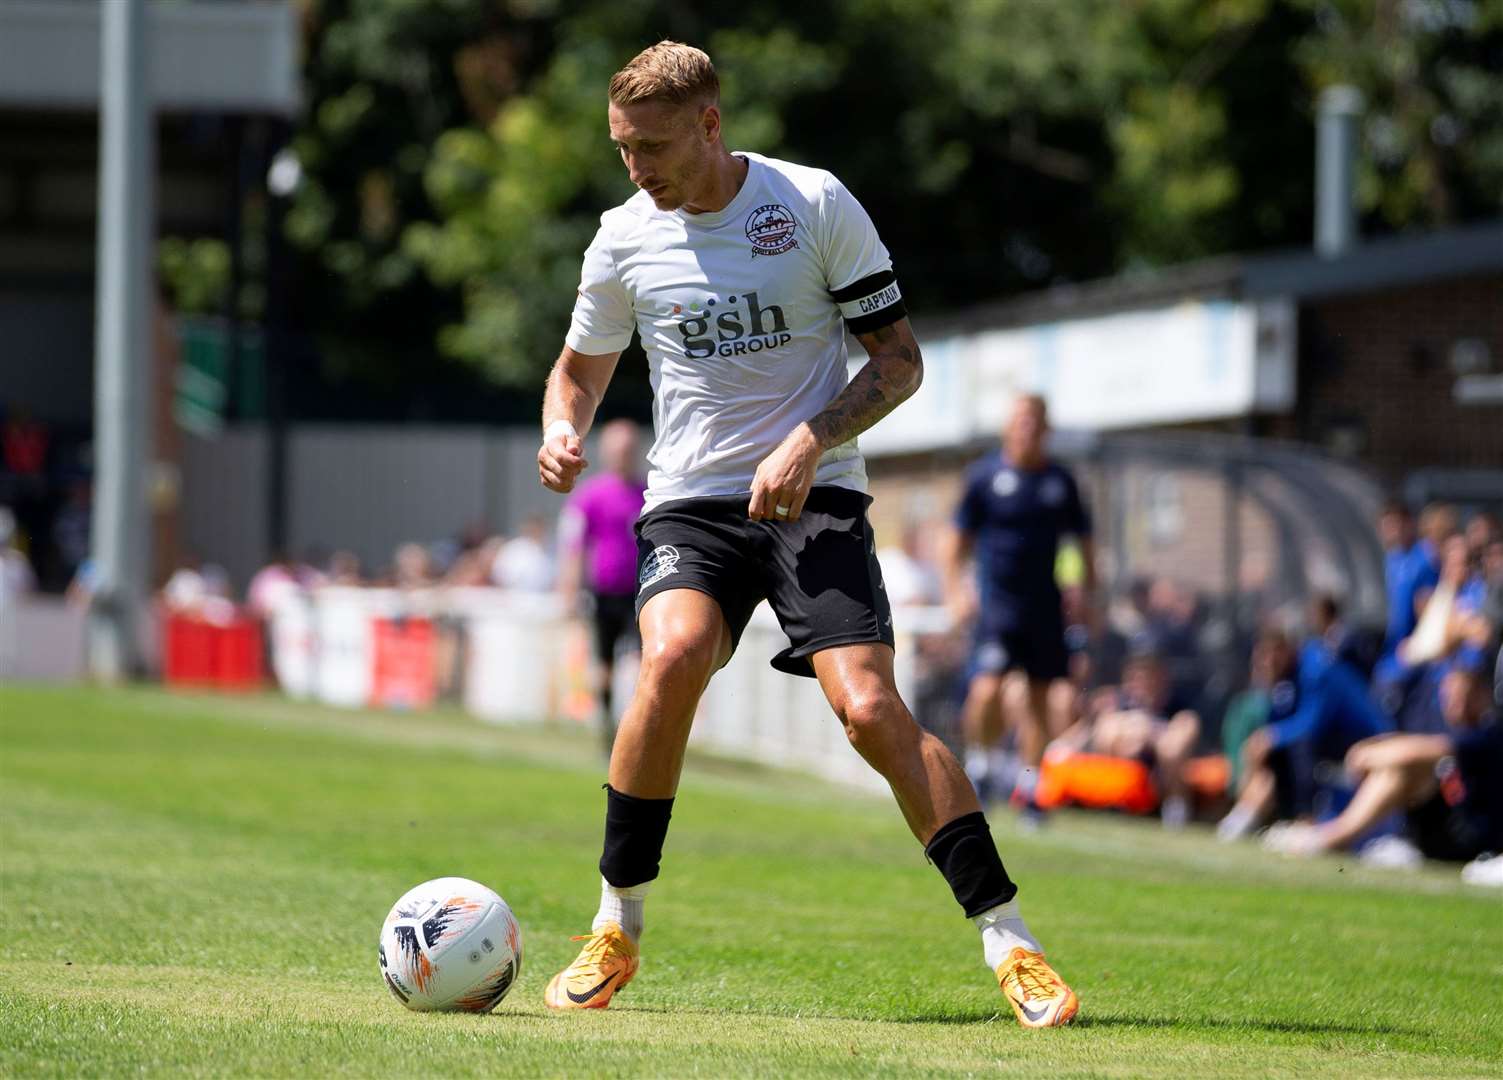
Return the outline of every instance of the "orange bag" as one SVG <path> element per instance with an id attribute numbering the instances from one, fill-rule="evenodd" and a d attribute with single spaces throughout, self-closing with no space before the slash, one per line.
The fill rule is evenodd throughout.
<path id="1" fill-rule="evenodd" d="M 1136 814 L 1148 814 L 1159 805 L 1159 795 L 1148 767 L 1136 760 L 1086 753 L 1070 753 L 1059 755 L 1045 755 L 1034 799 L 1046 810 L 1069 804 L 1098 809 L 1116 809 Z"/>

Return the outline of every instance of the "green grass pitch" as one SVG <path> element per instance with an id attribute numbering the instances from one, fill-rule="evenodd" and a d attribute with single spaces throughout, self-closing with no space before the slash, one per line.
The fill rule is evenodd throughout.
<path id="1" fill-rule="evenodd" d="M 695 757 L 684 781 L 649 914 L 642 973 L 607 1012 L 553 1016 L 540 1004 L 544 983 L 571 955 L 594 910 L 603 799 L 594 741 L 584 734 L 494 729 L 460 716 L 344 713 L 277 700 L 176 697 L 159 692 L 10 688 L 0 698 L 0 1075 L 449 1076 L 453 1075 L 662 1076 L 918 1075 L 1139 1076 L 1503 1076 L 1503 905 L 1496 894 L 1462 887 L 1454 870 L 1395 877 L 1333 859 L 1300 865 L 1115 818 L 1066 815 L 1038 835 L 1020 835 L 1003 812 L 994 826 L 1029 921 L 1082 999 L 1081 1021 L 1065 1031 L 1020 1030 L 981 963 L 977 939 L 889 802 L 775 772 Z M 390 997 L 377 974 L 376 935 L 389 905 L 411 884 L 447 873 L 474 877 L 501 891 L 524 925 L 525 967 L 509 997 L 489 1016 L 409 1014 Z"/>

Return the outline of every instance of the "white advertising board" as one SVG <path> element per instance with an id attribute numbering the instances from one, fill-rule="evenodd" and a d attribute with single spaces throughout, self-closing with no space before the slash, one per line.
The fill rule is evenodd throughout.
<path id="1" fill-rule="evenodd" d="M 872 455 L 895 454 L 958 444 L 999 430 L 1012 400 L 1022 392 L 1042 393 L 1049 404 L 1052 422 L 1060 428 L 1103 430 L 1226 418 L 1289 409 L 1294 402 L 1295 308 L 1290 300 L 1248 302 L 1218 300 L 1184 302 L 1172 306 L 924 340 L 925 382 L 915 396 L 861 438 L 862 451 Z"/>

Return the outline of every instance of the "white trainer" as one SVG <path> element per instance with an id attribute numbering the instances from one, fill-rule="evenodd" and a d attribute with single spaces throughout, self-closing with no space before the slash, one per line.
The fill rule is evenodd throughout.
<path id="1" fill-rule="evenodd" d="M 1461 880 L 1468 884 L 1498 888 L 1503 888 L 1503 855 L 1483 854 L 1464 866 L 1461 872 Z"/>

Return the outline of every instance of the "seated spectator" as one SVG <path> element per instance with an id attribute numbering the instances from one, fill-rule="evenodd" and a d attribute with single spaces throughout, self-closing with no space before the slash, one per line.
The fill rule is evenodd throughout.
<path id="1" fill-rule="evenodd" d="M 1435 585 L 1430 591 L 1412 633 L 1399 644 L 1395 655 L 1403 667 L 1411 669 L 1448 656 L 1460 642 L 1465 616 L 1479 609 L 1485 594 L 1485 585 L 1479 572 L 1474 570 L 1465 538 L 1458 533 L 1444 540 L 1441 550 L 1441 569 Z"/>
<path id="2" fill-rule="evenodd" d="M 1503 539 L 1503 527 L 1495 514 L 1485 511 L 1478 511 L 1468 521 L 1463 532 L 1473 561 L 1480 564 L 1484 558 L 1486 552 L 1490 545 Z"/>
<path id="3" fill-rule="evenodd" d="M 408 542 L 400 545 L 394 553 L 392 581 L 393 586 L 400 589 L 418 589 L 430 587 L 436 582 L 429 551 L 422 544 L 415 542 Z"/>
<path id="4" fill-rule="evenodd" d="M 1130 641 L 1108 621 L 1095 615 L 1082 588 L 1071 586 L 1061 590 L 1065 629 L 1065 643 L 1069 658 L 1069 681 L 1082 693 L 1117 684 L 1121 679 Z"/>
<path id="5" fill-rule="evenodd" d="M 547 544 L 547 523 L 542 517 L 534 516 L 524 520 L 518 535 L 502 545 L 493 562 L 491 572 L 493 582 L 503 588 L 536 593 L 548 593 L 553 590 L 555 575 L 554 560 Z"/>
<path id="6" fill-rule="evenodd" d="M 359 555 L 347 550 L 339 550 L 332 553 L 328 560 L 324 583 L 337 586 L 358 587 L 364 583 Z"/>
<path id="7" fill-rule="evenodd" d="M 1316 791 L 1316 767 L 1319 762 L 1341 761 L 1349 747 L 1364 738 L 1393 730 L 1393 724 L 1370 697 L 1359 673 L 1348 664 L 1335 659 L 1317 639 L 1297 652 L 1291 640 L 1280 631 L 1268 631 L 1259 639 L 1257 656 L 1267 670 L 1262 677 L 1270 680 L 1268 721 L 1248 735 L 1239 748 L 1241 788 L 1235 805 L 1218 827 L 1218 838 L 1231 840 L 1249 834 L 1276 810 L 1282 818 L 1313 814 Z"/>
<path id="8" fill-rule="evenodd" d="M 222 567 L 211 563 L 201 564 L 190 558 L 171 574 L 161 590 L 161 601 L 166 610 L 171 614 L 218 623 L 226 623 L 234 618 L 236 611 L 234 603 L 230 598 L 230 587 L 228 575 Z"/>
<path id="9" fill-rule="evenodd" d="M 895 608 L 940 605 L 945 601 L 942 577 L 934 559 L 926 547 L 926 540 L 933 530 L 926 530 L 921 522 L 909 521 L 903 525 L 900 545 L 883 547 L 877 554 L 889 602 Z"/>
<path id="10" fill-rule="evenodd" d="M 1369 737 L 1350 747 L 1345 758 L 1346 770 L 1360 780 L 1354 796 L 1338 816 L 1322 824 L 1293 826 L 1280 833 L 1277 847 L 1282 853 L 1305 856 L 1353 847 L 1395 811 L 1406 811 L 1407 831 L 1420 854 L 1433 859 L 1466 862 L 1489 852 L 1503 852 L 1503 732 L 1492 697 L 1491 658 L 1480 650 L 1467 650 L 1450 666 L 1440 687 L 1441 709 L 1448 727 L 1439 734 L 1388 734 Z"/>
<path id="11" fill-rule="evenodd" d="M 20 536 L 14 513 L 7 507 L 0 506 L 0 607 L 35 590 L 37 582 L 29 560 L 19 544 Z"/>
<path id="12" fill-rule="evenodd" d="M 279 606 L 300 596 L 305 590 L 314 588 L 323 583 L 323 575 L 309 564 L 295 561 L 285 553 L 275 553 L 270 562 L 253 576 L 247 588 L 246 605 L 250 614 L 261 619 L 269 619 Z"/>
<path id="13" fill-rule="evenodd" d="M 1092 701 L 1089 716 L 1070 728 L 1051 745 L 1049 753 L 1057 758 L 1063 752 L 1082 752 L 1140 761 L 1151 769 L 1162 797 L 1161 814 L 1165 827 L 1182 827 L 1190 817 L 1190 801 L 1184 768 L 1199 739 L 1200 717 L 1176 694 L 1159 643 L 1150 635 L 1141 635 L 1130 646 L 1120 687 L 1103 689 Z"/>
<path id="14" fill-rule="evenodd" d="M 1269 633 L 1260 636 L 1253 646 L 1250 664 L 1249 689 L 1231 699 L 1222 722 L 1222 750 L 1231 767 L 1230 791 L 1241 794 L 1247 777 L 1241 749 L 1250 735 L 1269 723 L 1272 691 L 1284 679 L 1283 658 L 1287 641 L 1282 633 Z M 1221 829 L 1228 828 L 1228 820 L 1221 822 Z"/>

